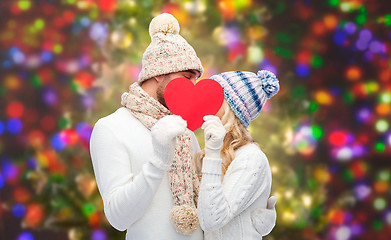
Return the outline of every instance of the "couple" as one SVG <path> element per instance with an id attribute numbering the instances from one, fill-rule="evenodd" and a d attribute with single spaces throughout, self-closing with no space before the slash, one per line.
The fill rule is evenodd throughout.
<path id="1" fill-rule="evenodd" d="M 203 127 L 205 138 L 205 149 L 201 151 L 194 133 L 186 128 L 186 122 L 180 116 L 172 115 L 166 106 L 164 98 L 165 87 L 171 80 L 180 77 L 187 78 L 194 83 L 203 74 L 203 67 L 193 48 L 179 34 L 179 24 L 172 15 L 164 13 L 152 19 L 149 29 L 152 41 L 143 55 L 142 66 L 138 81 L 130 86 L 130 91 L 122 95 L 121 107 L 113 113 L 97 121 L 92 132 L 90 143 L 90 151 L 95 175 L 99 191 L 103 199 L 105 215 L 112 226 L 121 231 L 127 230 L 126 239 L 198 239 L 260 239 L 274 228 L 276 217 L 274 206 L 276 200 L 274 196 L 269 199 L 271 184 L 271 173 L 267 158 L 250 136 L 246 128 L 260 113 L 262 107 L 268 99 L 278 92 L 279 86 L 274 74 L 267 71 L 259 71 L 257 75 L 253 73 L 240 71 L 223 73 L 210 77 L 223 87 L 225 99 L 221 108 L 215 116 L 205 116 Z"/>

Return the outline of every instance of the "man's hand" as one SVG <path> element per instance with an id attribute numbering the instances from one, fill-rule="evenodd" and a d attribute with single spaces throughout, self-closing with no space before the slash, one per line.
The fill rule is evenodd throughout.
<path id="1" fill-rule="evenodd" d="M 176 141 L 176 137 L 182 135 L 185 131 L 188 123 L 179 116 L 175 115 L 169 115 L 162 118 L 151 128 L 152 142 L 155 154 L 160 160 L 155 159 L 151 161 L 155 166 L 166 171 L 170 165 L 175 153 Z"/>

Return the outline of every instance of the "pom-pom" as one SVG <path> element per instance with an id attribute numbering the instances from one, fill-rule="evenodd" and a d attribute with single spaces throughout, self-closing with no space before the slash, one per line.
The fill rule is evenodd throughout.
<path id="1" fill-rule="evenodd" d="M 128 92 L 124 92 L 121 96 L 121 105 L 126 106 L 127 104 L 128 97 L 129 93 Z"/>
<path id="2" fill-rule="evenodd" d="M 279 82 L 275 75 L 271 72 L 266 70 L 260 70 L 262 71 L 258 71 L 257 75 L 260 79 L 262 83 L 263 89 L 265 92 L 268 99 L 269 99 L 279 92 L 280 85 L 279 87 Z"/>
<path id="3" fill-rule="evenodd" d="M 168 13 L 163 13 L 153 18 L 149 26 L 149 33 L 152 38 L 155 34 L 160 32 L 166 34 L 170 33 L 171 34 L 178 34 L 180 29 L 179 23 L 178 22 L 176 18 L 172 15 Z"/>
<path id="4" fill-rule="evenodd" d="M 196 229 L 199 224 L 197 211 L 195 207 L 195 206 L 186 205 L 183 205 L 179 206 L 174 206 L 172 210 L 171 211 L 171 220 L 175 227 L 177 232 L 182 234 L 185 235 L 191 235 Z"/>

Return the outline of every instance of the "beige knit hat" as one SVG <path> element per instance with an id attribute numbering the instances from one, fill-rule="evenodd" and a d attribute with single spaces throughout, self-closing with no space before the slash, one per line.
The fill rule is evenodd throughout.
<path id="1" fill-rule="evenodd" d="M 147 79 L 157 76 L 187 70 L 196 70 L 202 75 L 204 71 L 200 60 L 197 56 L 195 51 L 179 33 L 180 28 L 177 19 L 169 13 L 164 13 L 153 18 L 149 26 L 149 33 L 151 37 L 151 42 L 144 53 L 142 60 L 142 69 L 139 75 L 139 83 L 140 83 Z"/>

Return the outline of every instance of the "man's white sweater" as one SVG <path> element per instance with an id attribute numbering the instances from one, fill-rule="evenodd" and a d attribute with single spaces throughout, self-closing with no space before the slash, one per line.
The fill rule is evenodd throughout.
<path id="1" fill-rule="evenodd" d="M 151 239 L 165 239 L 169 240 L 184 239 L 198 240 L 203 239 L 202 229 L 198 228 L 190 237 L 177 233 L 170 220 L 170 212 L 174 204 L 166 171 L 161 170 L 150 163 L 151 158 L 159 158 L 154 153 L 152 143 L 151 132 L 125 108 L 121 107 L 113 113 L 98 120 L 93 129 L 90 142 L 90 152 L 98 188 L 103 200 L 105 214 L 110 224 L 119 231 L 127 230 L 126 239 L 146 240 Z M 201 150 L 193 133 L 193 153 Z"/>

